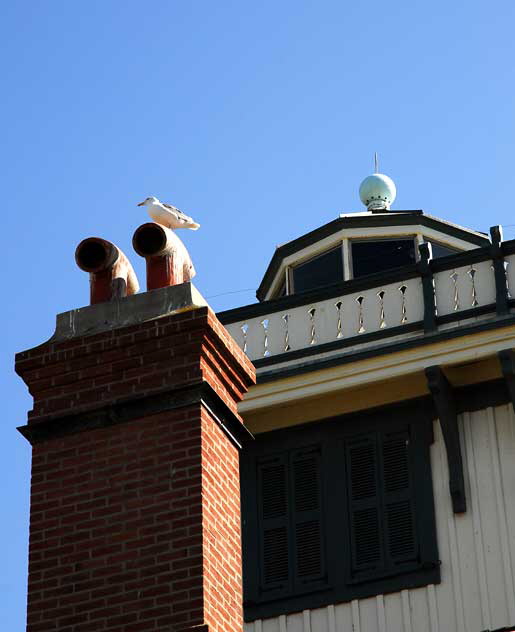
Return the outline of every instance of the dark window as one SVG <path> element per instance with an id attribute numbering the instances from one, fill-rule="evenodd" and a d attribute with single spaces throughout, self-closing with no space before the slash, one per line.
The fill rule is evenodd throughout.
<path id="1" fill-rule="evenodd" d="M 353 274 L 354 278 L 365 275 L 381 272 L 385 270 L 406 265 L 416 263 L 415 252 L 414 239 L 389 239 L 373 241 L 351 241 L 352 251 Z"/>
<path id="2" fill-rule="evenodd" d="M 398 406 L 379 413 L 340 417 L 329 421 L 259 435 L 242 454 L 242 489 L 245 619 L 252 620 L 325 605 L 439 582 L 429 450 L 432 437 L 432 422 L 424 408 L 417 406 Z"/>
<path id="3" fill-rule="evenodd" d="M 299 293 L 336 283 L 343 280 L 343 269 L 342 252 L 340 246 L 293 268 L 292 273 L 294 293 Z"/>
<path id="4" fill-rule="evenodd" d="M 451 255 L 456 254 L 461 251 L 444 245 L 434 241 L 430 241 L 432 252 L 433 259 L 434 259 Z"/>

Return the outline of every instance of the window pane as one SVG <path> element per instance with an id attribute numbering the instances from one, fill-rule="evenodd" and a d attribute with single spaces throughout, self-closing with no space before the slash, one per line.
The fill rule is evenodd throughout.
<path id="1" fill-rule="evenodd" d="M 294 268 L 293 271 L 293 280 L 294 292 L 298 293 L 335 283 L 343 280 L 343 266 L 341 248 L 336 248 Z"/>
<path id="2" fill-rule="evenodd" d="M 367 241 L 360 241 L 352 242 L 352 250 L 353 274 L 355 278 L 361 276 L 369 274 L 376 273 L 389 269 L 410 264 L 415 263 L 415 251 L 413 239 L 403 239 L 393 240 Z"/>
<path id="3" fill-rule="evenodd" d="M 441 244 L 437 242 L 430 241 L 432 249 L 432 253 L 433 259 L 450 255 L 456 254 L 460 251 Z"/>

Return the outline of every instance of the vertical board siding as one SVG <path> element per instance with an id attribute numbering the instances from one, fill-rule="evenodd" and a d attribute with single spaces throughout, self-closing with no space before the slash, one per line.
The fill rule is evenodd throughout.
<path id="1" fill-rule="evenodd" d="M 385 632 L 387 631 L 385 615 L 384 604 L 384 599 L 383 595 L 379 595 L 376 597 L 378 624 L 378 628 L 379 632 Z"/>
<path id="2" fill-rule="evenodd" d="M 384 596 L 385 610 L 385 615 L 388 631 L 398 630 L 400 632 L 404 632 L 402 614 L 402 606 L 400 593 L 392 593 Z"/>
<path id="3" fill-rule="evenodd" d="M 515 448 L 515 425 L 513 418 L 511 405 L 507 405 L 494 410 L 496 427 L 498 456 L 500 465 L 501 490 L 502 494 L 502 504 L 504 508 L 507 528 L 507 555 L 512 574 L 515 575 L 515 504 L 513 496 L 515 488 Z M 511 621 L 515 621 L 515 597 L 509 601 L 510 617 Z"/>
<path id="4" fill-rule="evenodd" d="M 404 628 L 405 632 L 412 632 L 411 617 L 410 605 L 409 594 L 409 590 L 404 590 L 401 592 L 401 596 L 403 611 L 403 618 Z"/>
<path id="5" fill-rule="evenodd" d="M 334 605 L 330 605 L 327 609 L 328 619 L 328 632 L 336 632 L 337 628 L 336 627 L 335 606 Z"/>
<path id="6" fill-rule="evenodd" d="M 438 609 L 436 598 L 435 586 L 430 584 L 427 588 L 427 594 L 429 611 L 429 615 L 431 627 L 430 626 L 431 632 L 438 632 L 439 628 Z"/>
<path id="7" fill-rule="evenodd" d="M 355 601 L 358 607 L 360 628 L 361 632 L 378 632 L 378 623 L 377 606 L 376 597 Z"/>
<path id="8" fill-rule="evenodd" d="M 491 628 L 491 623 L 492 619 L 490 609 L 490 601 L 488 598 L 488 585 L 486 573 L 486 561 L 482 535 L 483 531 L 482 524 L 481 513 L 479 505 L 479 481 L 475 458 L 470 458 L 474 453 L 473 446 L 471 422 L 469 413 L 463 414 L 463 432 L 464 442 L 466 446 L 465 453 L 464 466 L 468 472 L 468 486 L 470 489 L 468 496 L 472 519 L 474 535 L 474 551 L 477 569 L 478 581 L 479 586 L 483 628 Z"/>
<path id="9" fill-rule="evenodd" d="M 491 459 L 493 467 L 494 485 L 496 498 L 497 514 L 501 547 L 501 556 L 504 575 L 507 611 L 507 617 L 513 618 L 514 610 L 513 606 L 515 599 L 515 594 L 508 535 L 508 528 L 506 514 L 506 503 L 501 476 L 500 467 L 499 446 L 497 432 L 495 411 L 489 408 L 488 413 L 490 441 Z"/>
<path id="10" fill-rule="evenodd" d="M 486 410 L 479 417 L 477 413 L 471 415 L 473 448 L 478 477 L 478 491 L 479 509 L 482 522 L 481 531 L 485 555 L 485 569 L 487 582 L 489 607 L 492 627 L 497 628 L 508 625 L 506 597 L 504 586 L 503 557 L 496 488 L 495 466 L 492 457 L 494 450 L 492 444 L 493 438 L 490 426 L 495 422 L 491 410 Z"/>
<path id="11" fill-rule="evenodd" d="M 450 631 L 471 632 L 499 628 L 515 624 L 515 419 L 511 404 L 461 415 L 460 424 L 468 508 L 465 514 L 453 514 L 449 495 L 447 459 L 439 424 L 435 423 L 435 441 L 431 450 L 438 544 L 442 566 L 442 584 L 340 604 L 245 624 L 245 632 L 446 632 Z"/>
<path id="12" fill-rule="evenodd" d="M 479 624 L 478 632 L 483 629 L 481 616 L 480 591 L 478 577 L 478 570 L 474 553 L 475 548 L 471 504 L 471 491 L 467 471 L 467 462 L 470 457 L 467 453 L 464 438 L 464 421 L 462 416 L 459 423 L 461 445 L 464 462 L 464 474 L 466 478 L 466 493 L 468 501 L 467 514 L 455 514 L 450 510 L 447 517 L 452 541 L 451 546 L 453 561 L 453 570 L 452 577 L 455 594 L 457 598 L 456 608 L 458 625 L 457 629 L 461 632 L 474 631 Z M 443 440 L 440 445 L 441 450 L 443 446 Z M 447 473 L 444 478 L 447 480 Z"/>
<path id="13" fill-rule="evenodd" d="M 361 632 L 360 615 L 359 600 L 353 600 L 351 603 L 353 632 Z"/>
<path id="14" fill-rule="evenodd" d="M 426 588 L 421 590 L 411 591 L 404 591 L 409 598 L 410 616 L 411 632 L 431 632 L 431 624 L 430 619 L 428 597 Z"/>

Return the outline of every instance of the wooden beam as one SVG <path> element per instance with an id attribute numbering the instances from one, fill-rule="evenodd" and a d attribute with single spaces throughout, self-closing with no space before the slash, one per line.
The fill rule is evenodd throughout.
<path id="1" fill-rule="evenodd" d="M 494 273 L 496 292 L 496 313 L 501 316 L 506 315 L 509 311 L 508 292 L 505 265 L 505 262 L 502 251 L 502 232 L 500 226 L 494 226 L 490 228 L 491 244 L 490 248 Z"/>
<path id="2" fill-rule="evenodd" d="M 515 412 L 515 352 L 511 349 L 498 351 L 498 356 L 502 373 L 504 378 L 511 401 L 514 410 Z"/>
<path id="3" fill-rule="evenodd" d="M 466 501 L 463 466 L 456 407 L 453 389 L 442 370 L 440 366 L 432 366 L 425 369 L 427 383 L 437 412 L 441 427 L 446 449 L 449 473 L 449 486 L 453 509 L 454 513 L 462 513 L 466 511 Z"/>

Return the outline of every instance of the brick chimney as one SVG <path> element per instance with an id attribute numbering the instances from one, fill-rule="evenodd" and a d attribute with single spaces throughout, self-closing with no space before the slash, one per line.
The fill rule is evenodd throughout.
<path id="1" fill-rule="evenodd" d="M 27 632 L 179 632 L 243 632 L 238 453 L 243 442 L 251 438 L 237 413 L 237 404 L 255 379 L 253 366 L 189 282 L 75 310 L 58 316 L 56 332 L 47 343 L 16 355 L 16 369 L 34 398 L 34 407 L 21 431 L 33 446 Z"/>

